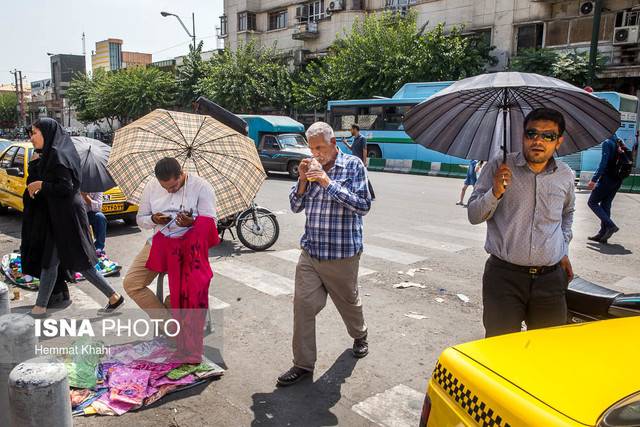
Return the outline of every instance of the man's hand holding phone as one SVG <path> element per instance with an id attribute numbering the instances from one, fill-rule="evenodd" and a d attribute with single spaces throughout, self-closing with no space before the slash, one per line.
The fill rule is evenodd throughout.
<path id="1" fill-rule="evenodd" d="M 160 225 L 164 225 L 168 224 L 171 220 L 171 216 L 165 214 L 160 212 L 161 213 L 156 213 L 152 215 L 151 220 L 156 224 Z"/>

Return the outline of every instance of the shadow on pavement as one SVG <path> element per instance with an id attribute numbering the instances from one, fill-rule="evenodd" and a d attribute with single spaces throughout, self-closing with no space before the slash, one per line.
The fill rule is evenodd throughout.
<path id="1" fill-rule="evenodd" d="M 128 225 L 123 222 L 119 221 L 109 221 L 107 228 L 107 237 L 113 237 L 122 236 L 141 233 L 141 229 L 137 226 L 132 225 Z"/>
<path id="2" fill-rule="evenodd" d="M 353 357 L 351 350 L 345 350 L 328 371 L 314 382 L 309 378 L 289 387 L 277 388 L 272 393 L 257 393 L 252 396 L 253 402 L 252 409 L 255 415 L 251 426 L 298 426 L 313 427 L 338 425 L 338 418 L 329 410 L 341 400 L 341 387 L 351 375 L 358 360 Z"/>
<path id="3" fill-rule="evenodd" d="M 233 255 L 231 254 L 237 255 L 255 253 L 255 251 L 245 247 L 238 241 L 232 239 L 232 238 L 228 231 L 223 241 L 218 245 L 214 247 L 209 250 L 209 257 L 227 257 Z M 267 253 L 274 250 L 272 249 L 263 252 Z M 234 232 L 235 235 L 235 229 Z"/>
<path id="4" fill-rule="evenodd" d="M 619 244 L 601 244 L 593 242 L 589 242 L 587 248 L 594 251 L 598 252 L 602 254 L 611 255 L 630 255 L 634 253 L 632 251 Z"/>

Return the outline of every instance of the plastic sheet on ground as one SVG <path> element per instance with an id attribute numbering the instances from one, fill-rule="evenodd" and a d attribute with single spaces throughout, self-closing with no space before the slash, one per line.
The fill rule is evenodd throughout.
<path id="1" fill-rule="evenodd" d="M 136 409 L 156 403 L 168 394 L 203 383 L 209 379 L 220 377 L 225 371 L 204 356 L 201 364 L 185 364 L 175 359 L 175 350 L 168 346 L 165 338 L 157 338 L 150 341 L 108 347 L 110 356 L 91 358 L 78 358 L 67 361 L 66 366 L 70 377 L 73 381 L 70 392 L 73 414 L 77 416 L 94 415 L 119 416 Z M 76 387 L 91 383 L 92 387 Z M 83 341 L 74 345 L 87 345 Z M 100 342 L 91 345 L 102 345 Z"/>

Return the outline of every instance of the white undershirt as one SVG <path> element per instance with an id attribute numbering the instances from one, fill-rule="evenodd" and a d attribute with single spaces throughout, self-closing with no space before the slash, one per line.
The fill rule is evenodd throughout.
<path id="1" fill-rule="evenodd" d="M 137 217 L 137 224 L 144 229 L 153 229 L 154 234 L 161 230 L 163 234 L 173 237 L 178 237 L 186 233 L 189 227 L 181 227 L 173 223 L 167 227 L 155 224 L 151 219 L 152 215 L 156 213 L 163 213 L 174 218 L 181 211 L 188 211 L 193 209 L 193 216 L 204 216 L 216 218 L 216 201 L 214 189 L 208 182 L 196 175 L 189 174 L 184 186 L 175 193 L 169 193 L 161 186 L 157 179 L 150 180 L 142 194 Z"/>

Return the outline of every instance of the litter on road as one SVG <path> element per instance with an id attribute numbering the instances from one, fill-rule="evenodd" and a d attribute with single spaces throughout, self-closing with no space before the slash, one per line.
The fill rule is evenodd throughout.
<path id="1" fill-rule="evenodd" d="M 422 320 L 427 319 L 430 317 L 422 315 L 415 312 L 410 312 L 405 314 L 404 315 L 404 316 L 409 318 L 417 320 Z"/>
<path id="2" fill-rule="evenodd" d="M 456 296 L 462 301 L 465 303 L 466 303 L 470 302 L 470 298 L 463 294 L 457 294 Z"/>
<path id="3" fill-rule="evenodd" d="M 435 301 L 439 303 L 443 303 L 446 301 L 442 298 L 438 298 L 440 297 L 436 298 L 435 297 Z"/>
<path id="4" fill-rule="evenodd" d="M 393 285 L 393 288 L 398 289 L 404 289 L 413 287 L 422 289 L 426 288 L 426 286 L 418 283 L 412 282 L 407 282 L 409 281 L 405 282 L 399 283 Z"/>

